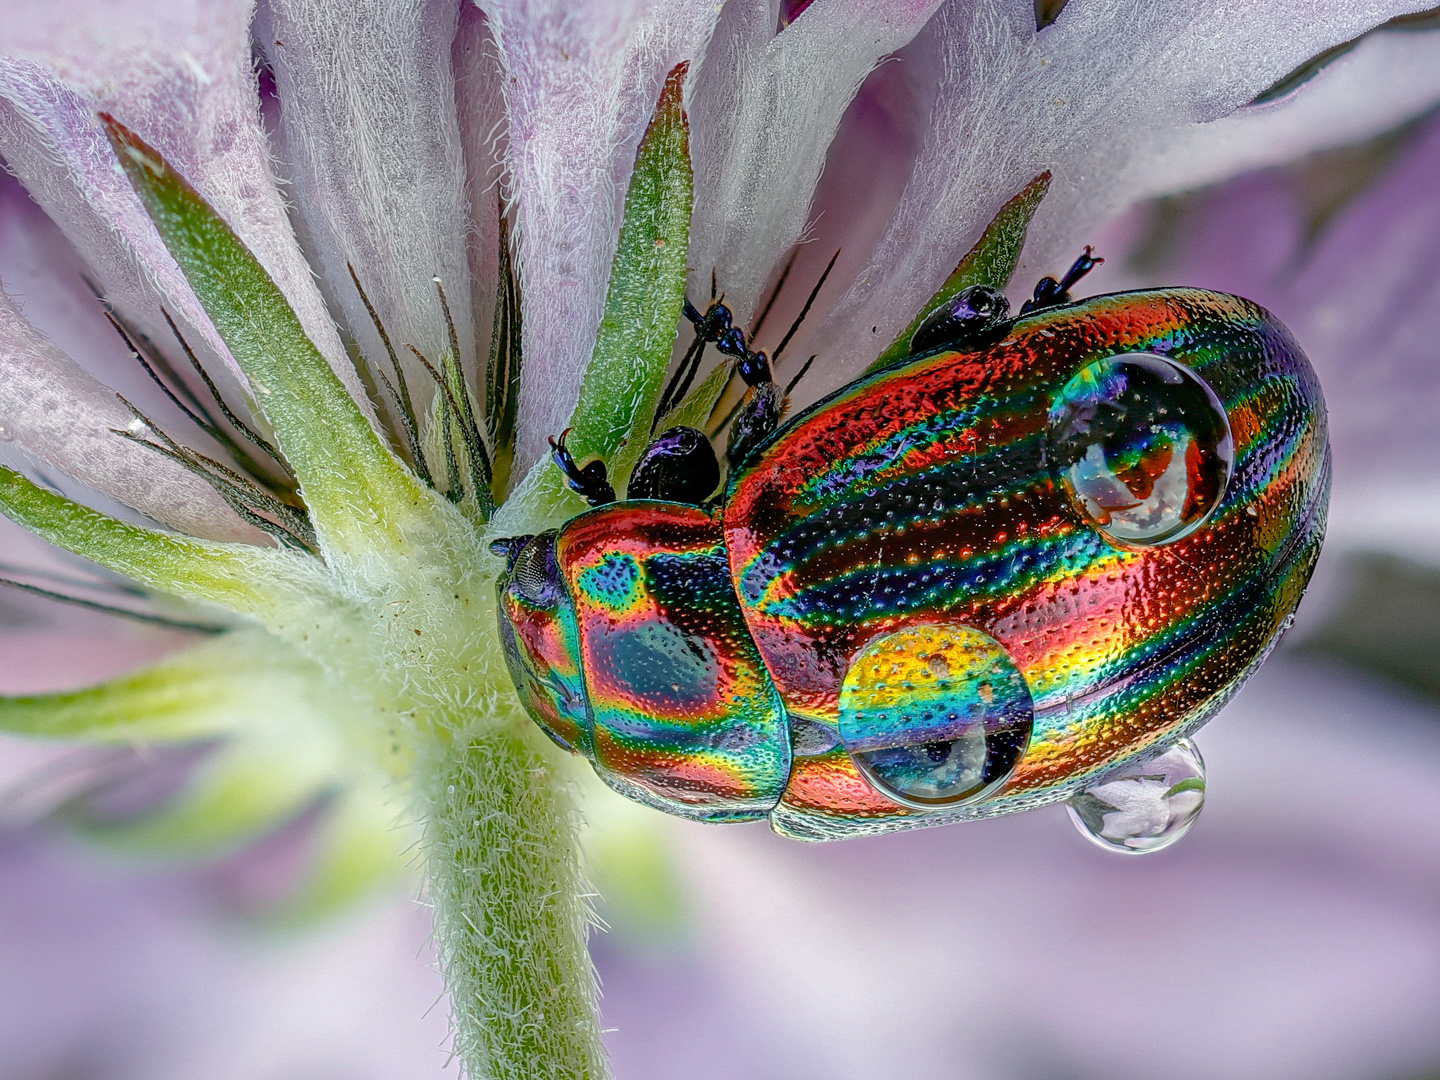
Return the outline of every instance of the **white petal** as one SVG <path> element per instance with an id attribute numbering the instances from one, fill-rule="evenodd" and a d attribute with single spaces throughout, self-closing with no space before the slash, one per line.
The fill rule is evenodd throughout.
<path id="1" fill-rule="evenodd" d="M 777 260 L 801 237 L 826 154 L 843 114 L 870 70 L 884 56 L 903 46 L 926 24 L 940 0 L 877 4 L 866 0 L 830 0 L 814 5 L 776 36 L 778 5 L 770 0 L 732 0 L 725 7 L 692 88 L 689 107 L 694 131 L 692 149 L 696 171 L 696 207 L 691 242 L 692 290 L 707 289 L 713 267 L 729 307 L 741 322 L 748 318 Z"/>
<path id="2" fill-rule="evenodd" d="M 251 539 L 255 534 L 243 525 L 209 485 L 172 462 L 112 433 L 130 426 L 134 419 L 113 392 L 83 371 L 28 322 L 8 295 L 0 292 L 0 442 L 12 443 L 31 457 L 155 519 L 190 534 L 218 539 Z"/>
<path id="3" fill-rule="evenodd" d="M 1270 105 L 1241 109 L 1213 123 L 1188 126 L 1175 134 L 1169 151 L 1159 153 L 1125 178 L 1121 195 L 1127 200 L 1168 193 L 1227 178 L 1241 172 L 1290 161 L 1312 151 L 1353 143 L 1394 127 L 1432 107 L 1440 98 L 1440 32 L 1383 32 L 1367 37 L 1354 51 L 1335 62 L 1289 96 Z"/>
<path id="4" fill-rule="evenodd" d="M 1143 176 L 1148 162 L 1170 150 L 1177 133 L 1229 115 L 1305 60 L 1417 5 L 1414 1 L 1316 4 L 1299 0 L 1259 5 L 1224 3 L 1203 11 L 1178 0 L 1120 5 L 1092 0 L 1072 0 L 1055 24 L 1037 34 L 1028 0 L 983 0 L 974 4 L 948 3 L 925 35 L 941 57 L 942 71 L 928 146 L 917 163 L 912 181 L 869 265 L 839 306 L 845 316 L 831 321 L 822 340 L 804 347 L 825 349 L 837 371 L 853 371 L 873 356 L 872 335 L 888 342 L 936 288 L 1002 201 L 1043 168 L 1053 169 L 1057 180 L 1034 225 L 1020 281 L 1057 269 L 1081 236 L 1092 236 L 1127 199 L 1125 178 Z M 1174 187 L 1185 186 L 1184 176 L 1172 174 Z"/>
<path id="5" fill-rule="evenodd" d="M 252 249 L 291 301 L 305 328 L 354 393 L 359 386 L 294 236 L 269 168 L 268 145 L 260 124 L 248 29 L 252 0 L 131 0 L 106 6 L 103 15 L 78 0 L 28 4 L 30 19 L 7 18 L 0 39 L 0 153 L 89 262 L 109 295 L 150 332 L 164 333 L 153 303 L 163 303 L 193 335 L 203 356 L 229 358 L 116 163 L 94 114 L 109 110 L 155 145 L 206 197 Z"/>
<path id="6" fill-rule="evenodd" d="M 559 433 L 574 406 L 602 313 L 611 260 L 616 246 L 624 195 L 638 142 L 651 116 L 666 74 L 676 63 L 696 58 L 716 18 L 715 0 L 666 0 L 645 6 L 590 1 L 582 3 L 481 0 L 501 49 L 509 111 L 510 187 L 515 199 L 517 261 L 523 287 L 525 367 L 521 378 L 519 468 L 539 458 L 547 436 Z"/>
<path id="7" fill-rule="evenodd" d="M 462 3 L 452 54 L 460 141 L 464 158 L 466 194 L 470 223 L 468 253 L 472 285 L 472 311 L 478 338 L 483 341 L 491 325 L 498 269 L 498 216 L 502 198 L 501 185 L 506 143 L 505 99 L 498 50 L 485 15 L 469 2 Z"/>
<path id="8" fill-rule="evenodd" d="M 444 282 L 467 369 L 473 363 L 475 339 L 466 252 L 469 219 L 451 59 L 457 12 L 457 0 L 266 0 L 256 29 L 274 71 L 280 106 L 280 145 L 298 212 L 320 264 L 331 296 L 366 356 L 381 361 L 384 350 L 346 269 L 352 264 L 398 351 L 411 343 L 436 364 L 450 343 L 433 279 Z M 417 392 L 428 387 L 422 376 Z"/>

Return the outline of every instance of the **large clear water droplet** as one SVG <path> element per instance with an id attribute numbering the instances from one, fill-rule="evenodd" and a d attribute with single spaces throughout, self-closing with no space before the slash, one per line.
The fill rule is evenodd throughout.
<path id="1" fill-rule="evenodd" d="M 1082 368 L 1059 392 L 1049 414 L 1050 446 L 1065 489 L 1076 509 L 1107 537 L 1126 545 L 1155 545 L 1180 539 L 1199 527 L 1221 500 L 1233 465 L 1233 442 L 1226 415 L 1214 392 L 1193 370 L 1156 354 L 1133 353 L 1103 358 Z"/>
<path id="2" fill-rule="evenodd" d="M 1205 789 L 1205 766 L 1198 749 L 1190 740 L 1183 738 L 1162 754 L 1131 767 L 1081 791 L 1066 803 L 1070 817 L 1081 833 L 1106 850 L 1143 855 L 1172 845 L 1188 831 L 1203 808 Z"/>
<path id="3" fill-rule="evenodd" d="M 868 782 L 888 798 L 916 809 L 948 807 L 985 798 L 1005 783 L 1029 744 L 1034 709 L 1028 687 L 1005 649 L 984 633 L 964 625 L 920 624 L 874 639 L 856 654 L 842 682 L 839 700 L 839 729 L 845 747 Z"/>

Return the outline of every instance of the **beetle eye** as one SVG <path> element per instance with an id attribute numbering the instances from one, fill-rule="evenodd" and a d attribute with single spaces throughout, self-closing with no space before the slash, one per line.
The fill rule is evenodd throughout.
<path id="1" fill-rule="evenodd" d="M 1049 414 L 1050 447 L 1061 480 L 1074 506 L 1106 537 L 1123 545 L 1156 545 L 1180 539 L 1197 529 L 1220 502 L 1233 466 L 1233 443 L 1226 414 L 1213 390 L 1189 368 L 1157 355 L 1135 353 L 1102 358 L 1081 369 L 1058 394 Z"/>
<path id="2" fill-rule="evenodd" d="M 1028 745 L 1034 713 L 1028 686 L 1004 649 L 988 636 L 970 627 L 920 624 L 871 640 L 855 657 L 842 682 L 839 699 L 839 733 L 848 752 L 870 784 L 897 803 L 918 808 L 946 808 L 987 797 L 1009 777 Z"/>
<path id="3" fill-rule="evenodd" d="M 555 555 L 555 532 L 551 531 L 531 538 L 515 557 L 509 576 L 509 586 L 518 596 L 537 608 L 549 608 L 557 603 L 561 590 L 559 567 Z"/>

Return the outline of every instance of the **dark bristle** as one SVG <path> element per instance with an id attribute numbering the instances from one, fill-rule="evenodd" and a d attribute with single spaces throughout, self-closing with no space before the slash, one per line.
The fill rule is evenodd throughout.
<path id="1" fill-rule="evenodd" d="M 412 459 L 411 463 L 418 477 L 431 489 L 435 486 L 420 444 L 418 421 L 403 369 L 382 321 L 364 289 L 352 264 L 347 263 L 347 268 L 360 298 L 389 358 L 395 377 L 395 386 L 391 388 L 392 398 L 400 417 Z"/>
<path id="2" fill-rule="evenodd" d="M 248 442 L 262 453 L 282 471 L 292 484 L 298 482 L 295 474 L 278 449 L 242 421 L 229 407 L 217 387 L 167 311 L 162 308 L 161 312 L 192 368 L 202 381 L 214 402 L 228 423 Z"/>
<path id="3" fill-rule="evenodd" d="M 693 340 L 664 390 L 653 414 L 650 430 L 652 435 L 660 419 L 671 411 L 688 391 L 694 372 L 698 368 L 706 343 L 698 329 Z"/>
<path id="4" fill-rule="evenodd" d="M 813 288 L 799 314 L 784 337 L 774 351 L 771 358 L 772 363 L 777 363 L 784 350 L 805 319 L 818 294 L 831 272 L 841 252 L 838 248 Z"/>
<path id="5" fill-rule="evenodd" d="M 226 632 L 230 628 L 222 625 L 184 620 L 128 609 L 117 605 L 111 605 L 22 582 L 0 575 L 0 586 L 43 597 L 52 600 L 144 623 L 178 629 L 214 634 Z"/>
<path id="6" fill-rule="evenodd" d="M 792 251 L 774 287 L 749 331 L 749 338 L 753 342 L 760 333 L 775 303 L 786 283 L 798 256 L 799 248 L 795 247 Z"/>
<path id="7" fill-rule="evenodd" d="M 449 379 L 442 375 L 421 352 L 412 345 L 406 345 L 431 377 L 442 396 L 442 421 L 446 424 L 442 432 L 448 457 L 454 455 L 451 423 L 457 426 L 466 451 L 473 490 L 477 504 L 487 511 L 493 507 L 489 487 L 492 474 L 488 455 L 473 420 L 473 411 L 462 409 Z M 453 491 L 459 480 L 458 465 L 450 476 L 451 488 L 446 494 L 455 499 Z"/>
<path id="8" fill-rule="evenodd" d="M 513 452 L 521 360 L 521 317 L 517 287 L 509 247 L 509 228 L 501 206 L 497 205 L 499 232 L 498 277 L 489 354 L 486 369 L 485 395 L 486 430 L 497 458 L 497 468 L 503 467 L 501 461 L 508 461 Z"/>
<path id="9" fill-rule="evenodd" d="M 800 370 L 788 384 L 785 389 L 785 397 L 788 398 L 790 394 L 808 371 L 816 358 L 818 354 L 812 354 L 803 365 Z"/>
<path id="10" fill-rule="evenodd" d="M 145 447 L 173 461 L 207 482 L 243 520 L 287 544 L 291 543 L 311 551 L 318 551 L 318 540 L 303 508 L 288 503 L 256 484 L 253 479 L 178 443 L 122 395 L 116 395 L 130 412 L 159 440 L 158 444 L 129 431 L 114 430 L 115 435 Z M 262 516 L 266 514 L 278 520 L 272 521 Z"/>

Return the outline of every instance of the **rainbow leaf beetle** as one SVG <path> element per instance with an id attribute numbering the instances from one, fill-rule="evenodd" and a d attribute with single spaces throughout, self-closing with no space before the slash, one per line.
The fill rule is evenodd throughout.
<path id="1" fill-rule="evenodd" d="M 1330 470 L 1323 398 L 1312 368 L 1288 331 L 1253 302 L 1196 288 L 1143 291 L 1072 301 L 1068 290 L 1093 264 L 1089 249 L 1062 280 L 1045 278 L 1015 319 L 997 290 L 969 287 L 919 323 L 905 357 L 854 381 L 785 421 L 766 355 L 750 351 L 723 305 L 684 309 L 699 335 L 733 357 L 750 391 L 728 438 L 725 486 L 708 440 L 683 428 L 661 433 L 633 470 L 627 500 L 617 502 L 601 462 L 579 467 L 559 439 L 554 459 L 593 507 L 554 531 L 496 542 L 508 563 L 499 583 L 500 628 L 513 681 L 533 719 L 562 747 L 584 755 L 611 788 L 673 814 L 710 823 L 767 818 L 778 832 L 803 839 L 834 839 L 990 816 L 1064 799 L 1189 735 L 1219 710 L 1272 648 L 1304 592 L 1324 533 Z"/>

